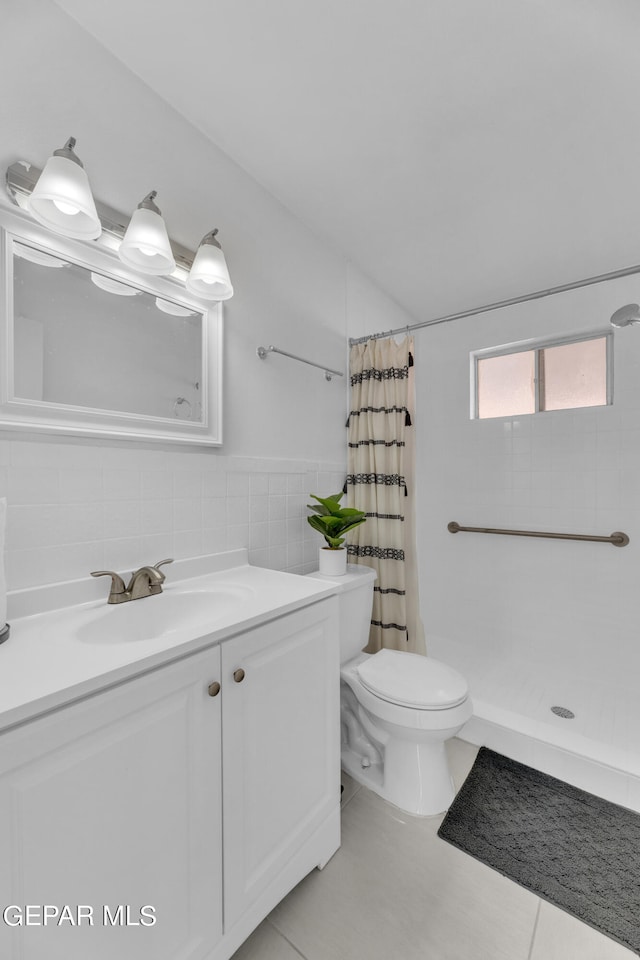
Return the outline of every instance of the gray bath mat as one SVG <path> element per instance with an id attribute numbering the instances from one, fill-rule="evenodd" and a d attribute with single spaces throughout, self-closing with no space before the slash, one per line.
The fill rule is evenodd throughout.
<path id="1" fill-rule="evenodd" d="M 482 747 L 479 752 L 475 764 L 449 810 L 438 832 L 440 837 L 632 950 L 640 953 L 640 815 Z"/>

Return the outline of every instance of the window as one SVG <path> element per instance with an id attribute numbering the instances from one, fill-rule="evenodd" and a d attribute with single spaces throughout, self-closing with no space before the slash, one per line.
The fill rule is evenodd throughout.
<path id="1" fill-rule="evenodd" d="M 472 417 L 480 419 L 520 415 L 555 410 L 605 405 L 611 402 L 611 331 L 597 335 L 582 335 L 574 337 L 510 345 L 505 347 L 477 351 L 471 355 L 472 367 Z"/>

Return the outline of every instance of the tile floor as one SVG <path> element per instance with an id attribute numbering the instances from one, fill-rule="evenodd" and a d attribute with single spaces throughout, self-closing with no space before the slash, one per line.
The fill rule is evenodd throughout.
<path id="1" fill-rule="evenodd" d="M 314 871 L 287 896 L 235 954 L 233 960 L 465 960 L 632 960 L 636 955 L 436 837 L 442 817 L 420 819 L 408 817 L 344 775 L 342 846 L 323 871 Z M 449 743 L 453 775 L 459 787 L 475 759 L 477 748 L 457 739 Z"/>

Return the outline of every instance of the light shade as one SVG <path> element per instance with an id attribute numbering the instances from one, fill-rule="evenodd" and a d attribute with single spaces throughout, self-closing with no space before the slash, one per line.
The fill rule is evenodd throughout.
<path id="1" fill-rule="evenodd" d="M 16 242 L 13 248 L 15 256 L 26 260 L 38 265 L 47 267 L 60 269 L 69 266 L 68 262 L 39 250 Z"/>
<path id="2" fill-rule="evenodd" d="M 157 191 L 151 191 L 138 206 L 131 219 L 119 248 L 118 255 L 125 264 L 141 272 L 154 275 L 164 275 L 172 273 L 176 266 L 164 221 L 160 211 L 154 202 Z"/>
<path id="3" fill-rule="evenodd" d="M 196 311 L 187 309 L 167 300 L 157 297 L 155 301 L 157 309 L 166 314 L 178 317 L 191 317 L 197 315 Z"/>
<path id="4" fill-rule="evenodd" d="M 64 147 L 56 151 L 46 164 L 27 203 L 27 208 L 37 221 L 50 229 L 67 237 L 88 240 L 97 238 L 101 232 L 101 225 L 91 191 L 88 179 L 81 162 L 73 150 L 76 140 L 70 137 Z"/>
<path id="5" fill-rule="evenodd" d="M 186 289 L 196 296 L 205 300 L 218 301 L 227 300 L 233 296 L 233 289 L 225 259 L 224 254 L 219 243 L 215 238 L 217 229 L 205 235 L 199 247 L 186 282 Z"/>
<path id="6" fill-rule="evenodd" d="M 92 282 L 99 288 L 110 293 L 121 296 L 136 296 L 142 292 L 131 286 L 123 283 L 112 278 L 104 276 L 95 272 L 91 272 L 90 277 Z"/>

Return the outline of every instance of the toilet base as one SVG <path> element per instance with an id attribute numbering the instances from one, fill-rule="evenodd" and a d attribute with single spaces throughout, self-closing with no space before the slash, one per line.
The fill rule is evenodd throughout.
<path id="1" fill-rule="evenodd" d="M 435 816 L 447 811 L 455 795 L 445 747 L 446 741 L 456 735 L 473 713 L 470 699 L 448 710 L 419 711 L 385 702 L 373 695 L 357 682 L 353 664 L 342 668 L 341 697 L 341 756 L 343 768 L 350 776 L 402 810 L 415 816 Z"/>
<path id="2" fill-rule="evenodd" d="M 342 747 L 341 758 L 343 770 L 357 782 L 367 787 L 387 801 L 405 812 L 422 817 L 437 816 L 447 810 L 455 795 L 455 788 L 449 770 L 444 742 L 419 744 L 397 741 L 384 747 L 384 763 L 378 762 L 363 766 L 363 757 L 352 750 L 344 743 Z"/>

